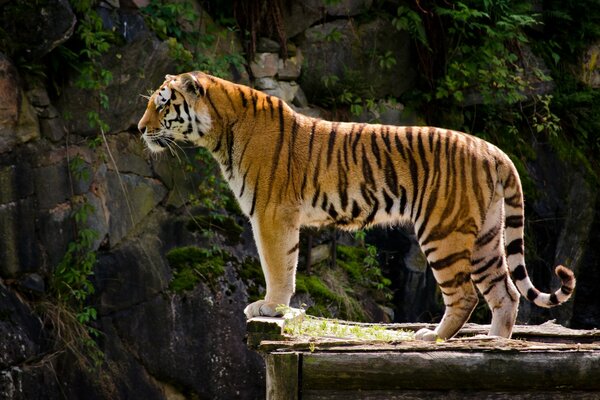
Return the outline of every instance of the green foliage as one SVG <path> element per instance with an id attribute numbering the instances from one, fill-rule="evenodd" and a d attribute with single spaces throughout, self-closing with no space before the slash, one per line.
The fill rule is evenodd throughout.
<path id="1" fill-rule="evenodd" d="M 174 248 L 167 253 L 166 257 L 173 271 L 173 277 L 169 285 L 169 289 L 176 293 L 182 293 L 194 289 L 199 282 L 205 282 L 213 288 L 217 281 L 224 273 L 224 269 L 226 262 L 230 260 L 231 256 L 223 250 L 218 248 L 205 249 L 193 246 L 185 246 L 187 247 Z"/>
<path id="2" fill-rule="evenodd" d="M 244 229 L 230 216 L 217 213 L 212 213 L 207 215 L 198 215 L 193 217 L 187 224 L 188 230 L 200 232 L 209 237 L 214 233 L 218 233 L 225 237 L 230 244 L 235 244 L 239 243 L 241 239 L 240 237 Z"/>
<path id="3" fill-rule="evenodd" d="M 295 315 L 292 313 L 284 313 L 285 320 L 284 333 L 298 337 L 321 338 L 325 337 L 349 340 L 386 342 L 399 341 L 407 341 L 414 340 L 414 333 L 395 329 L 390 329 L 382 325 L 368 324 L 357 324 L 349 322 L 332 319 L 325 319 L 307 315 Z M 288 319 L 287 315 L 291 315 Z"/>
<path id="4" fill-rule="evenodd" d="M 220 77 L 228 77 L 231 65 L 241 68 L 245 61 L 243 55 L 235 47 L 233 40 L 235 32 L 235 26 L 231 25 L 224 30 L 211 21 L 209 16 L 196 10 L 191 1 L 185 0 L 178 2 L 172 2 L 164 0 L 151 0 L 149 5 L 142 10 L 148 25 L 161 39 L 167 41 L 170 47 L 172 57 L 178 61 L 177 70 L 181 72 L 192 70 L 201 70 Z M 200 28 L 196 27 L 200 24 Z"/>
<path id="5" fill-rule="evenodd" d="M 529 42 L 523 31 L 538 24 L 537 17 L 533 14 L 527 4 L 510 0 L 501 0 L 497 1 L 474 1 L 454 3 L 451 7 L 437 6 L 434 11 L 449 24 L 446 37 L 448 49 L 446 54 L 445 73 L 436 84 L 435 99 L 452 99 L 461 104 L 469 92 L 476 91 L 483 97 L 484 104 L 499 103 L 512 104 L 525 99 L 523 92 L 527 87 L 528 83 L 524 76 L 523 66 L 519 62 L 519 47 Z"/>

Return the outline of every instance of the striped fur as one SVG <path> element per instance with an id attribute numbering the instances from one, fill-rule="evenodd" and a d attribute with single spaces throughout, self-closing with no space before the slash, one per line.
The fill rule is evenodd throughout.
<path id="1" fill-rule="evenodd" d="M 149 148 L 156 152 L 171 146 L 173 141 L 187 142 L 209 149 L 218 162 L 243 211 L 250 219 L 267 284 L 266 298 L 249 305 L 245 311 L 248 317 L 277 314 L 277 304 L 288 305 L 294 289 L 301 226 L 321 226 L 334 224 L 343 229 L 353 230 L 379 224 L 412 223 L 443 295 L 446 311 L 435 331 L 420 331 L 416 336 L 428 340 L 452 337 L 468 319 L 478 300 L 475 287 L 481 292 L 492 311 L 491 335 L 510 337 L 516 316 L 520 293 L 539 306 L 550 307 L 565 302 L 574 290 L 575 280 L 571 271 L 561 265 L 555 270 L 562 282 L 561 288 L 552 294 L 541 293 L 532 284 L 525 269 L 523 242 L 524 211 L 522 190 L 518 174 L 509 158 L 496 147 L 480 139 L 460 132 L 430 127 L 401 127 L 324 121 L 297 114 L 282 101 L 258 91 L 200 73 L 195 72 L 167 77 L 165 83 L 151 96 L 147 109 L 138 126 Z"/>

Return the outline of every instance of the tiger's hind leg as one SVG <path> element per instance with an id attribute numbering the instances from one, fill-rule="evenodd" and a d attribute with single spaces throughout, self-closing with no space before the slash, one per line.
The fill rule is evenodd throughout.
<path id="1" fill-rule="evenodd" d="M 471 275 L 473 281 L 485 299 L 492 312 L 492 320 L 489 335 L 510 338 L 517 314 L 519 301 L 519 293 L 510 277 L 505 255 L 504 246 L 503 221 L 504 217 L 502 204 L 499 200 L 490 207 L 485 222 L 476 241 L 473 256 L 473 269 Z"/>
<path id="2" fill-rule="evenodd" d="M 452 337 L 459 331 L 470 316 L 478 302 L 478 297 L 470 276 L 471 262 L 471 253 L 470 246 L 459 247 L 455 246 L 444 246 L 445 252 L 441 250 L 432 251 L 427 257 L 435 278 L 441 290 L 445 306 L 445 311 L 442 319 L 435 330 L 421 329 L 416 334 L 416 338 L 420 340 L 434 341 L 439 338 L 448 339 Z"/>

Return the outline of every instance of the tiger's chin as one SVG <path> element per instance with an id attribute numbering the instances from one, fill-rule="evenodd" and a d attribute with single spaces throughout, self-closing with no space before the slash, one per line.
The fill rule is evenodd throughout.
<path id="1" fill-rule="evenodd" d="M 148 135 L 144 134 L 143 137 L 145 143 L 147 148 L 153 153 L 158 153 L 162 152 L 168 148 L 168 143 L 166 139 L 161 137 L 152 137 Z"/>

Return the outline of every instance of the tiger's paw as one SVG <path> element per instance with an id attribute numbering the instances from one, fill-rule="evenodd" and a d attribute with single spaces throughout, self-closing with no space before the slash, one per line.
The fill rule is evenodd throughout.
<path id="1" fill-rule="evenodd" d="M 281 309 L 280 304 L 264 301 L 266 300 L 260 300 L 250 304 L 245 308 L 244 312 L 248 319 L 255 317 L 261 316 L 276 317 L 282 317 L 285 311 Z"/>
<path id="2" fill-rule="evenodd" d="M 426 328 L 421 329 L 415 333 L 415 339 L 418 340 L 426 341 L 435 342 L 439 337 L 436 332 Z"/>

